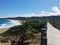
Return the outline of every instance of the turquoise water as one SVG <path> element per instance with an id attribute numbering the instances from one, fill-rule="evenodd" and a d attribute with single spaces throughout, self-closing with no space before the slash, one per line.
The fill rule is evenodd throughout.
<path id="1" fill-rule="evenodd" d="M 2 28 L 6 28 L 11 27 L 16 25 L 20 25 L 20 23 L 18 21 L 14 20 L 3 19 L 1 20 L 0 21 L 0 30 Z"/>

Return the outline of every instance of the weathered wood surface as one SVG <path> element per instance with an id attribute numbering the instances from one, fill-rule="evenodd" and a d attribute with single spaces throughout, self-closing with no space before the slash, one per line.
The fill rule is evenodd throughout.
<path id="1" fill-rule="evenodd" d="M 60 32 L 57 28 L 53 27 L 48 21 L 47 26 L 47 45 L 60 45 Z"/>

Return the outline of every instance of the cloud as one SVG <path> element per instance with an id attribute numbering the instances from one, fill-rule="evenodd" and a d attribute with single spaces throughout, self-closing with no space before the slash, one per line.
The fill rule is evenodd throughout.
<path id="1" fill-rule="evenodd" d="M 47 12 L 43 11 L 42 15 L 40 14 L 41 16 L 43 15 L 43 16 L 57 16 L 60 15 L 60 9 L 57 6 L 52 7 L 51 11 L 49 12 L 47 11 Z M 44 15 L 43 14 L 44 14 Z"/>
<path id="2" fill-rule="evenodd" d="M 27 14 L 23 14 L 21 15 L 20 13 L 20 17 L 30 17 L 35 16 L 39 17 L 44 16 L 56 16 L 60 15 L 60 9 L 56 6 L 52 7 L 52 8 L 50 12 L 46 11 L 48 12 L 44 11 L 42 11 L 38 14 L 33 13 Z"/>
<path id="3" fill-rule="evenodd" d="M 52 7 L 52 11 L 50 12 L 48 12 L 46 13 L 52 16 L 53 14 L 55 16 L 60 15 L 60 9 L 56 6 L 54 7 Z"/>
<path id="4" fill-rule="evenodd" d="M 53 7 L 52 10 L 53 11 L 55 12 L 60 11 L 57 6 L 55 7 Z"/>
<path id="5" fill-rule="evenodd" d="M 38 12 L 38 14 L 34 13 L 22 14 L 18 14 L 12 16 L 10 15 L 6 16 L 8 17 L 29 17 L 36 16 L 34 17 L 38 16 L 36 17 L 48 16 L 56 16 L 60 15 L 60 11 L 59 7 L 55 6 L 52 7 L 50 12 L 42 10 L 39 14 Z"/>

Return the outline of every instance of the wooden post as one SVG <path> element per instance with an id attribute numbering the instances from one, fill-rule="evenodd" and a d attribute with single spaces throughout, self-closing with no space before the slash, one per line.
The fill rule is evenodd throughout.
<path id="1" fill-rule="evenodd" d="M 47 35 L 46 30 L 47 32 L 47 27 L 43 27 L 42 29 L 41 27 L 41 45 L 47 45 Z"/>

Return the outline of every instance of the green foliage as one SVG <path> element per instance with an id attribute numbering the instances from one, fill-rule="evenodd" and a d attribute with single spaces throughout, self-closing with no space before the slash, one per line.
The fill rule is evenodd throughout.
<path id="1" fill-rule="evenodd" d="M 56 20 L 54 21 L 56 25 L 60 25 L 60 20 Z"/>
<path id="2" fill-rule="evenodd" d="M 12 36 L 10 35 L 14 36 L 12 35 L 17 35 L 21 33 L 22 32 L 21 28 L 22 29 L 24 28 L 20 25 L 18 26 L 16 26 L 12 27 L 1 35 L 6 36 Z"/>
<path id="3" fill-rule="evenodd" d="M 36 33 L 40 33 L 41 29 L 46 23 L 46 21 L 45 20 L 41 20 L 39 21 L 35 20 L 33 21 L 25 21 L 27 22 L 21 21 L 23 22 L 22 25 L 20 25 L 12 27 L 7 31 L 2 34 L 4 36 L 9 36 L 20 35 L 21 33 L 25 33 L 32 34 L 32 35 Z"/>

